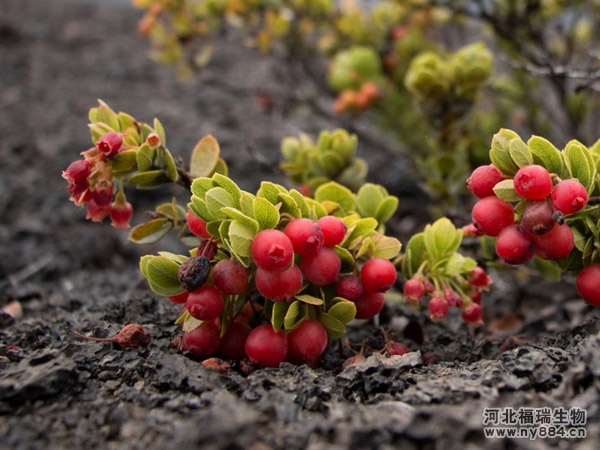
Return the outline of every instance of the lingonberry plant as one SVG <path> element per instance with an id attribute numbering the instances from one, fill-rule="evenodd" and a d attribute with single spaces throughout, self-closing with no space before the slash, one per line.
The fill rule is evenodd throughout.
<path id="1" fill-rule="evenodd" d="M 166 147 L 164 131 L 157 120 L 153 128 L 123 113 L 117 114 L 103 102 L 90 112 L 92 137 L 95 147 L 85 153 L 85 158 L 70 165 L 64 173 L 73 202 L 82 206 L 94 200 L 93 193 L 100 190 L 103 204 L 118 202 L 126 183 L 141 188 L 155 187 L 173 181 L 190 190 L 190 200 L 183 206 L 174 201 L 157 205 L 148 222 L 133 227 L 128 237 L 135 243 L 156 242 L 173 229 L 190 250 L 182 255 L 168 252 L 142 256 L 139 267 L 154 292 L 183 307 L 177 320 L 183 331 L 180 348 L 194 358 L 201 359 L 216 356 L 238 360 L 246 358 L 255 366 L 272 367 L 284 361 L 316 367 L 329 339 L 343 337 L 348 323 L 354 319 L 371 319 L 381 312 L 385 302 L 385 294 L 397 284 L 397 266 L 410 278 L 405 285 L 407 300 L 415 304 L 421 297 L 432 296 L 429 306 L 432 318 L 441 320 L 451 306 L 459 308 L 466 323 L 480 323 L 481 315 L 477 293 L 488 288 L 491 281 L 475 261 L 458 253 L 463 234 L 446 219 L 441 219 L 410 240 L 403 256 L 399 240 L 385 234 L 385 223 L 394 213 L 399 201 L 381 186 L 365 182 L 353 190 L 333 180 L 311 185 L 311 194 L 263 180 L 256 193 L 244 192 L 227 174 L 227 166 L 221 158 L 218 142 L 211 136 L 203 137 L 193 149 L 189 169 L 175 164 Z M 342 130 L 320 134 L 335 148 L 356 148 L 356 137 Z M 408 289 L 415 282 L 419 288 Z"/>

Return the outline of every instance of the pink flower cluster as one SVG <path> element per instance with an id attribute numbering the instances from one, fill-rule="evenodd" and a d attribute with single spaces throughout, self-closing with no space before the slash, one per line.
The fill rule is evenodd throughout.
<path id="1" fill-rule="evenodd" d="M 87 205 L 86 219 L 99 222 L 110 216 L 113 227 L 127 229 L 129 226 L 133 211 L 132 205 L 126 200 L 121 190 L 114 198 L 115 186 L 111 164 L 111 158 L 122 150 L 122 134 L 112 131 L 102 136 L 96 143 L 94 147 L 81 153 L 85 158 L 72 162 L 61 176 L 68 181 L 67 191 L 71 194 L 70 200 L 79 206 Z"/>

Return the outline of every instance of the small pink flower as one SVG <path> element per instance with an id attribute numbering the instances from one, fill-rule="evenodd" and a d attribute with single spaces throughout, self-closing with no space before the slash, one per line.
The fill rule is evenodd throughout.
<path id="1" fill-rule="evenodd" d="M 109 215 L 110 211 L 110 205 L 106 205 L 102 206 L 98 205 L 92 198 L 87 204 L 87 210 L 86 219 L 91 220 L 94 222 L 101 222 L 105 217 Z"/>
<path id="2" fill-rule="evenodd" d="M 130 227 L 130 221 L 132 217 L 133 213 L 133 208 L 130 202 L 121 203 L 113 202 L 110 207 L 111 225 L 116 228 L 126 229 Z"/>
<path id="3" fill-rule="evenodd" d="M 449 287 L 444 288 L 444 296 L 450 306 L 462 307 L 463 302 L 462 299 L 459 294 L 458 294 L 453 290 Z"/>
<path id="4" fill-rule="evenodd" d="M 121 148 L 122 144 L 122 134 L 112 131 L 102 136 L 95 144 L 97 149 L 101 153 L 106 157 L 110 157 L 118 153 Z"/>
<path id="5" fill-rule="evenodd" d="M 403 291 L 405 300 L 410 303 L 417 303 L 421 297 L 425 294 L 425 285 L 420 279 L 413 278 L 406 281 L 403 287 Z"/>
<path id="6" fill-rule="evenodd" d="M 92 197 L 95 203 L 100 206 L 104 207 L 110 205 L 113 197 L 113 190 L 109 187 L 101 187 L 92 191 Z"/>
<path id="7" fill-rule="evenodd" d="M 443 319 L 446 315 L 448 311 L 449 307 L 448 301 L 442 296 L 438 294 L 431 298 L 428 304 L 429 311 L 431 320 L 435 321 Z"/>
<path id="8" fill-rule="evenodd" d="M 67 180 L 69 184 L 76 184 L 81 182 L 86 181 L 91 172 L 89 161 L 83 160 L 78 160 L 71 163 L 66 170 L 62 172 L 62 177 Z"/>
<path id="9" fill-rule="evenodd" d="M 462 317 L 465 322 L 469 324 L 478 324 L 482 323 L 482 309 L 480 305 L 473 302 L 463 308 L 462 313 Z"/>
<path id="10" fill-rule="evenodd" d="M 468 281 L 470 285 L 480 289 L 484 289 L 488 288 L 493 281 L 488 275 L 484 269 L 480 267 L 477 267 L 471 271 L 468 275 Z"/>
<path id="11" fill-rule="evenodd" d="M 152 133 L 148 135 L 146 139 L 146 143 L 149 147 L 153 149 L 157 148 L 162 144 L 161 139 L 158 134 L 154 133 Z"/>

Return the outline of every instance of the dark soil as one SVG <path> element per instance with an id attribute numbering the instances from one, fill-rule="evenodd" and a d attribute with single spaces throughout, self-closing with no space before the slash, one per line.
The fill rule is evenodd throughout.
<path id="1" fill-rule="evenodd" d="M 146 58 L 148 46 L 135 32 L 139 12 L 120 2 L 93 2 L 70 0 L 2 0 L 0 7 L 0 306 L 20 305 L 23 315 L 0 314 L 0 449 L 262 449 L 521 448 L 598 448 L 600 433 L 600 314 L 577 298 L 569 279 L 558 285 L 499 272 L 493 290 L 485 299 L 486 325 L 470 331 L 455 314 L 442 323 L 431 323 L 425 313 L 391 303 L 381 316 L 381 325 L 408 345 L 413 352 L 401 357 L 387 357 L 372 351 L 384 346 L 381 331 L 372 323 L 356 323 L 347 334 L 355 350 L 366 343 L 369 359 L 341 371 L 340 362 L 351 353 L 333 342 L 320 369 L 287 365 L 243 376 L 235 367 L 226 374 L 202 366 L 169 346 L 180 329 L 173 323 L 179 308 L 150 292 L 137 268 L 139 255 L 175 246 L 175 241 L 139 249 L 110 227 L 84 221 L 84 211 L 70 204 L 60 172 L 90 145 L 86 113 L 99 99 L 146 122 L 157 116 L 166 127 L 170 150 L 182 158 L 200 137 L 211 132 L 219 140 L 232 177 L 245 189 L 254 190 L 261 178 L 286 183 L 278 169 L 279 143 L 284 136 L 350 125 L 360 134 L 360 152 L 372 162 L 371 181 L 382 183 L 403 200 L 390 229 L 403 239 L 423 224 L 422 198 L 406 177 L 410 170 L 401 155 L 390 156 L 391 144 L 370 129 L 367 120 L 344 125 L 327 113 L 329 98 L 320 97 L 312 85 L 297 83 L 302 76 L 276 59 L 261 58 L 234 43 L 222 42 L 210 67 L 188 83 L 178 84 L 170 68 L 159 67 Z M 483 409 L 488 408 L 581 408 L 587 410 L 586 439 L 486 439 L 483 432 Z M 92 336 L 111 336 L 129 322 L 141 323 L 152 336 L 150 347 L 123 351 L 111 344 L 77 340 L 67 331 L 71 328 Z M 151 193 L 131 193 L 135 206 L 151 205 Z M 272 98 L 272 108 L 256 101 L 256 94 Z M 164 197 L 186 194 L 174 189 Z"/>

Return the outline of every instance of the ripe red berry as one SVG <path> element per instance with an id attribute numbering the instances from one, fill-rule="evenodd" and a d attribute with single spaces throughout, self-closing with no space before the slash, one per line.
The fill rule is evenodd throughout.
<path id="1" fill-rule="evenodd" d="M 364 293 L 364 288 L 362 282 L 358 276 L 351 274 L 341 276 L 335 285 L 335 292 L 337 296 L 344 298 L 351 301 L 356 302 Z"/>
<path id="2" fill-rule="evenodd" d="M 584 268 L 576 277 L 576 287 L 579 294 L 585 301 L 594 306 L 600 306 L 600 263 L 595 263 Z"/>
<path id="3" fill-rule="evenodd" d="M 496 252 L 499 258 L 508 264 L 514 265 L 525 264 L 533 257 L 535 247 L 533 237 L 522 229 L 519 225 L 514 224 L 501 231 L 496 240 Z"/>
<path id="4" fill-rule="evenodd" d="M 284 232 L 291 242 L 295 253 L 302 255 L 314 253 L 323 245 L 324 239 L 323 233 L 317 223 L 307 218 L 298 218 L 290 221 L 285 227 Z"/>
<path id="5" fill-rule="evenodd" d="M 520 224 L 523 229 L 529 233 L 538 236 L 547 233 L 553 228 L 555 224 L 553 216 L 554 210 L 551 204 L 547 199 L 531 201 L 526 205 L 520 221 Z"/>
<path id="6" fill-rule="evenodd" d="M 529 200 L 540 200 L 549 196 L 552 189 L 552 180 L 548 170 L 542 166 L 533 164 L 522 167 L 518 170 L 514 176 L 514 190 L 522 197 Z"/>
<path id="7" fill-rule="evenodd" d="M 282 272 L 272 272 L 257 268 L 255 275 L 255 281 L 256 287 L 262 296 L 277 302 L 284 302 L 288 301 L 301 290 L 303 282 L 303 275 L 298 265 L 294 265 Z"/>
<path id="8" fill-rule="evenodd" d="M 292 243 L 286 234 L 281 231 L 274 229 L 269 229 L 258 232 L 252 241 L 251 250 L 251 255 L 254 262 L 261 269 L 274 272 L 282 271 L 288 268 L 292 263 L 294 255 L 294 251 Z"/>
<path id="9" fill-rule="evenodd" d="M 189 291 L 185 290 L 180 293 L 166 297 L 173 303 L 176 304 L 182 304 L 186 303 L 188 295 L 189 295 Z"/>
<path id="10" fill-rule="evenodd" d="M 251 363 L 264 367 L 276 367 L 286 359 L 288 349 L 287 336 L 283 330 L 275 331 L 270 324 L 264 324 L 257 327 L 252 330 L 246 339 L 245 350 Z"/>
<path id="11" fill-rule="evenodd" d="M 384 293 L 375 291 L 373 292 L 366 292 L 358 301 L 354 302 L 356 307 L 356 312 L 355 319 L 369 319 L 375 316 L 380 313 L 383 308 L 385 302 Z"/>
<path id="12" fill-rule="evenodd" d="M 512 205 L 494 196 L 489 196 L 481 199 L 472 207 L 472 217 L 473 223 L 477 229 L 490 236 L 497 236 L 505 228 L 514 222 L 514 210 Z"/>
<path id="13" fill-rule="evenodd" d="M 556 224 L 551 231 L 541 236 L 534 236 L 535 246 L 535 253 L 540 257 L 547 260 L 557 260 L 562 259 L 568 256 L 574 247 L 574 235 L 570 228 L 567 224 Z"/>
<path id="14" fill-rule="evenodd" d="M 219 346 L 217 352 L 221 357 L 225 359 L 238 361 L 246 357 L 245 346 L 246 340 L 252 329 L 249 324 L 235 321 L 230 323 L 224 335 L 221 337 Z"/>
<path id="15" fill-rule="evenodd" d="M 249 279 L 249 275 L 248 271 L 239 261 L 230 259 L 224 259 L 217 262 L 212 269 L 212 279 L 215 287 L 225 294 L 230 295 L 238 295 L 247 290 Z"/>
<path id="16" fill-rule="evenodd" d="M 390 289 L 396 281 L 397 274 L 394 265 L 389 260 L 381 258 L 372 258 L 363 265 L 360 271 L 360 277 L 366 292 L 384 292 Z"/>
<path id="17" fill-rule="evenodd" d="M 324 245 L 329 246 L 334 246 L 340 244 L 343 240 L 346 234 L 347 228 L 344 222 L 339 218 L 334 216 L 328 215 L 320 218 L 317 222 L 323 233 L 324 237 Z"/>
<path id="18" fill-rule="evenodd" d="M 478 167 L 472 172 L 470 177 L 467 180 L 467 188 L 475 195 L 480 198 L 490 196 L 494 196 L 495 194 L 493 190 L 494 186 L 505 178 L 503 174 L 492 164 Z"/>
<path id="19" fill-rule="evenodd" d="M 300 261 L 300 268 L 306 280 L 318 286 L 328 285 L 335 282 L 339 274 L 341 267 L 341 260 L 338 254 L 330 247 L 321 247 L 317 252 L 303 256 Z"/>
<path id="20" fill-rule="evenodd" d="M 443 319 L 446 315 L 449 309 L 449 304 L 445 297 L 441 295 L 435 295 L 429 300 L 428 304 L 428 308 L 431 320 L 437 321 Z"/>
<path id="21" fill-rule="evenodd" d="M 182 350 L 188 353 L 192 356 L 199 359 L 205 358 L 215 353 L 220 343 L 220 332 L 217 326 L 211 321 L 204 322 L 197 328 L 192 331 L 184 333 L 182 343 Z"/>
<path id="22" fill-rule="evenodd" d="M 586 205 L 588 197 L 586 188 L 578 181 L 573 179 L 567 179 L 561 181 L 554 186 L 551 195 L 551 201 L 555 208 L 567 215 L 575 213 L 582 209 Z"/>
<path id="23" fill-rule="evenodd" d="M 203 220 L 197 216 L 191 210 L 187 210 L 186 215 L 187 225 L 190 232 L 199 237 L 207 239 L 210 239 L 211 237 L 207 230 L 207 223 Z"/>
<path id="24" fill-rule="evenodd" d="M 482 309 L 479 303 L 472 302 L 466 306 L 462 310 L 461 315 L 464 321 L 469 324 L 478 324 L 482 322 Z"/>
<path id="25" fill-rule="evenodd" d="M 313 368 L 318 366 L 320 358 L 327 345 L 328 338 L 326 330 L 320 322 L 314 319 L 307 317 L 295 328 L 289 332 L 287 336 L 288 342 L 288 351 L 287 360 L 292 363 L 297 365 L 306 364 Z"/>
<path id="26" fill-rule="evenodd" d="M 213 286 L 206 285 L 208 286 L 202 286 L 189 293 L 186 303 L 186 308 L 193 317 L 199 320 L 209 321 L 218 318 L 224 307 L 224 300 L 221 292 Z"/>
<path id="27" fill-rule="evenodd" d="M 406 302 L 413 303 L 417 303 L 425 294 L 425 286 L 421 279 L 413 278 L 408 280 L 404 283 L 403 290 L 404 298 Z"/>

